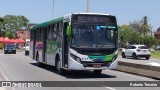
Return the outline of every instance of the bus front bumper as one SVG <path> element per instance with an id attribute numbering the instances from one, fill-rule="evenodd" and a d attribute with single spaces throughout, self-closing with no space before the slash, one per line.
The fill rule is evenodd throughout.
<path id="1" fill-rule="evenodd" d="M 116 59 L 114 62 L 110 63 L 93 63 L 87 64 L 89 63 L 85 64 L 87 63 L 80 63 L 71 58 L 68 59 L 70 59 L 68 65 L 68 69 L 71 70 L 99 70 L 112 69 L 116 69 L 118 65 L 118 61 Z M 102 66 L 100 67 L 96 67 L 92 66 L 94 65 L 98 64 L 96 65 L 100 64 Z"/>

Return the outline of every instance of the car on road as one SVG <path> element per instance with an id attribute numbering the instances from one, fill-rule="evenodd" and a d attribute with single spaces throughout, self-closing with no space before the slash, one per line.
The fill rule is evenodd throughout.
<path id="1" fill-rule="evenodd" d="M 11 53 L 17 54 L 16 53 L 16 45 L 14 44 L 6 44 L 4 48 L 4 54 Z"/>
<path id="2" fill-rule="evenodd" d="M 25 55 L 29 55 L 29 49 L 30 39 L 26 39 L 25 48 Z"/>
<path id="3" fill-rule="evenodd" d="M 160 45 L 156 46 L 155 48 L 156 52 L 158 50 L 160 50 Z"/>
<path id="4" fill-rule="evenodd" d="M 148 60 L 149 59 L 151 55 L 150 51 L 148 47 L 144 45 L 131 45 L 129 46 L 128 47 L 128 48 L 123 50 L 122 53 L 122 58 L 131 57 L 133 57 L 133 59 L 137 59 L 139 57 L 143 57 L 147 59 Z"/>

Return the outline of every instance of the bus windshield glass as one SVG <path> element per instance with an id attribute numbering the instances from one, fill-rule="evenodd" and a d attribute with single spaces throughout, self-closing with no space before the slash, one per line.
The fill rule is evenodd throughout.
<path id="1" fill-rule="evenodd" d="M 72 18 L 72 33 L 71 42 L 71 46 L 77 48 L 115 48 L 117 43 L 118 32 L 117 29 L 117 25 L 115 16 L 97 15 L 74 15 Z"/>
<path id="2" fill-rule="evenodd" d="M 114 25 L 108 25 L 105 23 L 77 23 L 72 25 L 72 31 L 71 46 L 75 47 L 76 48 L 115 48 L 116 44 L 116 38 L 117 32 L 116 28 L 118 28 Z"/>

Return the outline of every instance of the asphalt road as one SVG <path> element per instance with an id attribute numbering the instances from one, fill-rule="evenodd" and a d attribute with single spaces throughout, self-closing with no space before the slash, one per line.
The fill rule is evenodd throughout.
<path id="1" fill-rule="evenodd" d="M 157 80 L 150 78 L 135 75 L 121 72 L 112 70 L 104 70 L 101 75 L 98 76 L 96 75 L 91 71 L 73 71 L 69 72 L 65 75 L 61 75 L 57 74 L 54 68 L 54 67 L 51 66 L 39 67 L 36 66 L 35 61 L 31 60 L 32 59 L 28 56 L 26 56 L 25 57 L 24 52 L 17 52 L 17 54 L 6 54 L 0 53 L 0 81 L 41 81 L 157 81 Z M 99 90 L 143 90 L 141 89 L 150 90 L 159 90 L 160 88 L 154 87 L 111 87 L 106 86 L 102 87 L 53 87 L 47 88 L 49 87 L 37 88 L 0 88 L 0 90 L 76 90 Z"/>

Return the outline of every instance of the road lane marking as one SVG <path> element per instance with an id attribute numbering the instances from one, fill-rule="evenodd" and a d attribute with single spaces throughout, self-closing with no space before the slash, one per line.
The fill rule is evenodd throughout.
<path id="1" fill-rule="evenodd" d="M 0 87 L 0 90 L 7 90 L 3 87 Z"/>
<path id="2" fill-rule="evenodd" d="M 2 77 L 5 79 L 1 81 L 9 81 L 9 79 L 6 75 L 2 70 L 0 67 L 0 72 L 2 76 Z M 6 90 L 6 88 L 4 87 L 0 87 L 0 90 Z M 11 87 L 9 90 L 14 90 L 16 89 Z"/>
<path id="3" fill-rule="evenodd" d="M 147 64 L 152 66 L 156 66 L 160 67 L 160 63 L 152 62 L 148 63 Z"/>
<path id="4" fill-rule="evenodd" d="M 105 88 L 112 90 L 117 90 L 111 87 L 106 87 L 105 85 Z"/>
<path id="5" fill-rule="evenodd" d="M 7 77 L 1 68 L 0 69 L 1 75 L 3 76 L 5 81 L 9 81 L 8 77 Z"/>

